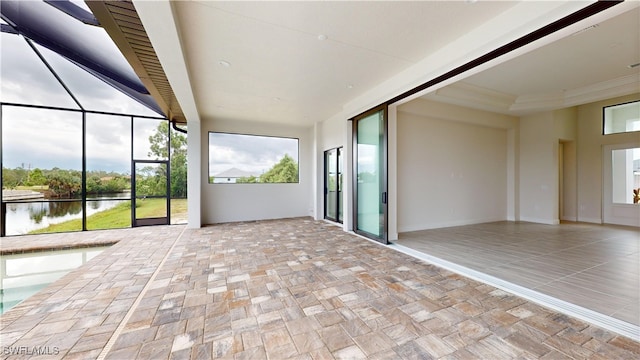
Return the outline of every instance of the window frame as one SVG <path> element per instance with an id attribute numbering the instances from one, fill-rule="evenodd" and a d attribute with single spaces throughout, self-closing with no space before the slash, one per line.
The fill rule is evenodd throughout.
<path id="1" fill-rule="evenodd" d="M 623 106 L 636 103 L 638 104 L 638 107 L 640 107 L 640 99 L 634 100 L 626 102 L 605 106 L 602 109 L 602 135 L 605 136 L 611 135 L 631 133 L 635 133 L 640 132 L 640 130 L 631 130 L 611 132 L 606 132 L 607 124 L 607 109 Z M 637 120 L 640 121 L 640 116 Z"/>

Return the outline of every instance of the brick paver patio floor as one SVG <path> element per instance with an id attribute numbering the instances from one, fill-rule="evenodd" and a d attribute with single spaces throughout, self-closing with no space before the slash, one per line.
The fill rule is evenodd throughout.
<path id="1" fill-rule="evenodd" d="M 589 324 L 549 310 L 498 289 L 471 280 L 350 234 L 330 224 L 304 218 L 215 225 L 198 229 L 187 229 L 183 226 L 140 228 L 102 232 L 56 235 L 65 239 L 81 236 L 90 239 L 94 236 L 104 243 L 107 236 L 118 242 L 88 263 L 12 309 L 0 318 L 2 357 L 29 358 L 36 351 L 47 353 L 42 358 L 95 359 L 200 359 L 217 358 L 240 359 L 432 359 L 498 359 L 502 358 L 583 359 L 636 359 L 640 357 L 640 344 Z M 45 235 L 42 241 L 55 241 L 53 235 Z"/>

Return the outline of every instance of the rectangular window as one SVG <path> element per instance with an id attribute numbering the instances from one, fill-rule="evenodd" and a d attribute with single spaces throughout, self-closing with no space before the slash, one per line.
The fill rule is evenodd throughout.
<path id="1" fill-rule="evenodd" d="M 209 132 L 209 183 L 222 184 L 257 183 L 299 183 L 298 148 L 298 139 L 292 138 L 211 132 Z"/>
<path id="2" fill-rule="evenodd" d="M 604 107 L 603 112 L 603 133 L 604 135 L 629 132 L 640 131 L 640 101 L 637 101 L 628 103 Z"/>
<path id="3" fill-rule="evenodd" d="M 620 149 L 612 150 L 612 199 L 613 203 L 620 204 L 638 204 L 640 200 L 639 194 L 640 190 L 640 148 L 631 148 L 629 149 Z"/>

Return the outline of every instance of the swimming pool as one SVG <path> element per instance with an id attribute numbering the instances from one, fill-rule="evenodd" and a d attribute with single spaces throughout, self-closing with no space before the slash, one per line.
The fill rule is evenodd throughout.
<path id="1" fill-rule="evenodd" d="M 84 264 L 109 247 L 103 247 L 92 247 L 63 250 L 21 253 L 0 256 L 0 315 L 6 311 L 71 271 Z"/>

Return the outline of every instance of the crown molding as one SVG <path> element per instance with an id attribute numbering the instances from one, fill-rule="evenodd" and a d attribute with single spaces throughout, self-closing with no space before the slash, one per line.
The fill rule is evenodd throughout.
<path id="1" fill-rule="evenodd" d="M 529 113 L 537 111 L 553 110 L 563 108 L 580 105 L 593 102 L 640 92 L 640 73 L 625 76 L 577 88 L 538 95 L 523 95 L 518 97 L 510 110 L 520 113 L 523 112 Z"/>
<path id="2" fill-rule="evenodd" d="M 565 106 L 573 106 L 626 95 L 640 92 L 640 71 L 639 73 L 633 74 L 618 78 L 594 84 L 587 86 L 566 91 L 565 94 Z"/>
<path id="3" fill-rule="evenodd" d="M 423 96 L 425 99 L 499 113 L 511 115 L 523 115 L 543 111 L 554 110 L 593 102 L 640 92 L 640 73 L 637 73 L 577 88 L 566 90 L 561 90 L 540 94 L 528 94 L 517 96 L 462 82 L 455 83 L 440 89 L 430 94 Z"/>

